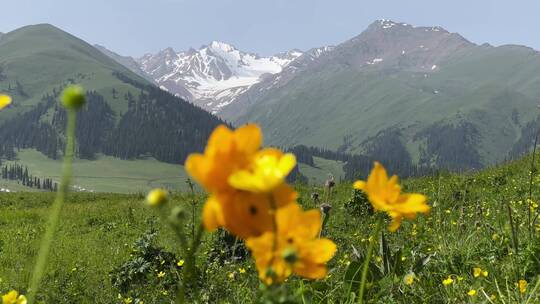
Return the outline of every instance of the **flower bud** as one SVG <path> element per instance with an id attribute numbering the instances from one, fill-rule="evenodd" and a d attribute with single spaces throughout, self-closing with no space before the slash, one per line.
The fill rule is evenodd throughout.
<path id="1" fill-rule="evenodd" d="M 148 204 L 152 207 L 158 207 L 162 205 L 167 202 L 168 198 L 167 192 L 165 190 L 161 189 L 154 189 L 148 193 L 146 200 Z"/>
<path id="2" fill-rule="evenodd" d="M 72 85 L 65 88 L 62 93 L 61 100 L 63 106 L 69 109 L 79 110 L 84 105 L 86 101 L 84 89 L 80 86 L 76 85 Z"/>
<path id="3" fill-rule="evenodd" d="M 331 204 L 327 203 L 322 203 L 320 206 L 321 213 L 325 215 L 325 216 L 329 216 L 328 215 L 330 212 L 332 208 Z"/>

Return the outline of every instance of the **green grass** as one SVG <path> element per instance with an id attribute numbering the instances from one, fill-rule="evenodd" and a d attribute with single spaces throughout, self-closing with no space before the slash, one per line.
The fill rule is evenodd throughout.
<path id="1" fill-rule="evenodd" d="M 404 190 L 425 193 L 433 207 L 430 214 L 404 223 L 397 233 L 384 232 L 389 249 L 382 251 L 376 250 L 374 269 L 382 266 L 386 257 L 396 256 L 396 266 L 376 276 L 367 292 L 368 303 L 490 303 L 483 294 L 497 296 L 495 303 L 540 303 L 540 292 L 531 293 L 540 276 L 540 227 L 529 237 L 526 227 L 529 168 L 530 157 L 519 161 L 470 174 L 456 175 L 447 174 L 404 181 Z M 158 212 L 145 208 L 142 195 L 96 194 L 70 194 L 62 213 L 61 224 L 54 245 L 41 296 L 43 303 L 123 303 L 118 297 L 120 291 L 113 286 L 110 275 L 114 268 L 138 254 L 131 246 L 159 217 Z M 330 274 L 322 281 L 306 281 L 293 277 L 281 287 L 270 291 L 276 294 L 287 294 L 291 303 L 345 303 L 350 300 L 347 270 L 356 268 L 361 259 L 356 258 L 352 246 L 362 254 L 376 218 L 369 215 L 365 201 L 358 197 L 354 199 L 350 183 L 337 185 L 330 197 L 332 209 L 325 236 L 337 242 L 338 252 L 329 264 Z M 13 193 L 0 195 L 0 291 L 14 288 L 25 292 L 48 207 L 54 198 L 53 193 Z M 227 243 L 215 233 L 203 237 L 197 264 L 201 272 L 191 302 L 224 303 L 255 303 L 267 293 L 260 290 L 256 272 L 251 258 L 232 259 L 226 254 L 234 243 Z M 149 281 L 139 296 L 147 303 L 170 303 L 174 291 L 156 278 L 158 269 L 174 282 L 175 271 L 158 265 L 150 267 L 144 277 Z M 179 259 L 177 243 L 170 230 L 158 220 L 158 244 Z M 310 198 L 312 192 L 325 193 L 321 187 L 301 186 L 299 202 L 306 208 L 319 208 Z M 184 227 L 190 232 L 189 196 L 177 195 L 172 198 L 169 207 L 179 206 L 186 211 Z M 519 244 L 516 253 L 506 207 L 510 207 L 516 226 Z M 528 292 L 521 296 L 514 285 L 519 278 L 529 281 Z M 489 271 L 487 278 L 474 278 L 471 271 L 475 266 Z M 540 175 L 534 178 L 533 200 L 540 198 Z M 417 279 L 410 287 L 403 283 L 403 277 L 413 270 Z M 456 280 L 452 285 L 444 286 L 441 281 L 450 275 Z M 197 216 L 205 197 L 197 195 Z M 474 298 L 466 294 L 471 288 L 479 292 Z"/>
<path id="2" fill-rule="evenodd" d="M 109 156 L 99 155 L 96 160 L 75 159 L 74 164 L 74 184 L 79 190 L 84 187 L 84 191 L 115 193 L 136 193 L 145 192 L 156 187 L 160 187 L 175 191 L 188 189 L 185 182 L 188 178 L 183 166 L 161 162 L 154 159 L 123 160 Z M 59 182 L 62 163 L 62 160 L 54 160 L 33 149 L 21 149 L 17 154 L 17 161 L 6 161 L 7 164 L 16 163 L 27 166 L 32 175 L 42 178 L 51 178 L 55 181 Z M 330 173 L 338 181 L 344 177 L 343 162 L 314 157 L 315 167 L 310 166 L 300 163 L 299 168 L 302 174 L 308 177 L 309 184 L 316 185 L 323 185 Z M 18 191 L 27 191 L 31 189 L 10 181 L 0 180 L 0 187 L 5 184 L 8 189 Z"/>
<path id="3" fill-rule="evenodd" d="M 186 189 L 185 182 L 187 177 L 182 166 L 160 162 L 154 159 L 136 160 L 122 160 L 113 157 L 100 155 L 96 160 L 88 160 L 76 159 L 73 164 L 74 176 L 73 185 L 79 187 L 83 188 L 87 191 L 122 193 L 130 193 L 145 192 L 156 187 L 161 187 L 172 190 L 177 190 Z M 18 152 L 17 156 L 18 160 L 14 162 L 28 166 L 29 171 L 32 175 L 43 178 L 48 176 L 59 183 L 62 162 L 61 160 L 54 160 L 49 158 L 37 151 L 32 149 L 23 149 Z"/>
<path id="4" fill-rule="evenodd" d="M 301 163 L 299 165 L 299 169 L 301 173 L 308 178 L 308 183 L 314 185 L 323 185 L 327 179 L 330 174 L 338 181 L 344 178 L 344 172 L 343 167 L 344 163 L 339 161 L 330 160 L 318 157 L 313 157 L 315 166 L 311 166 Z"/>

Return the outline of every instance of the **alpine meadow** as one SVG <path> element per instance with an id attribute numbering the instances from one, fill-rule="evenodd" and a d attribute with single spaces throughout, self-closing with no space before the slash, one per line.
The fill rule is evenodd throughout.
<path id="1" fill-rule="evenodd" d="M 540 41 L 535 33 L 539 4 L 531 0 L 470 3 L 464 0 L 433 2 L 414 0 L 405 2 L 244 0 L 68 1 L 7 0 L 0 7 L 7 18 L 0 18 L 0 304 L 176 304 L 193 303 L 372 304 L 415 303 L 540 304 Z M 382 15 L 412 23 L 384 19 Z"/>

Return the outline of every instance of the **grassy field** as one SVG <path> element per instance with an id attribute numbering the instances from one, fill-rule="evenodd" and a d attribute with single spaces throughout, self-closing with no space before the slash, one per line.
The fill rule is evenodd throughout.
<path id="1" fill-rule="evenodd" d="M 404 181 L 406 190 L 426 193 L 433 212 L 414 221 L 406 221 L 397 233 L 384 232 L 384 246 L 376 250 L 367 297 L 369 303 L 540 303 L 540 226 L 535 226 L 529 234 L 527 227 L 527 201 L 529 185 L 529 158 L 473 174 L 457 175 L 446 174 Z M 70 195 L 63 210 L 60 225 L 38 303 L 129 303 L 141 299 L 146 303 L 172 303 L 175 282 L 180 266 L 174 266 L 181 258 L 173 233 L 160 219 L 159 213 L 144 206 L 142 195 L 78 193 Z M 204 234 L 197 259 L 199 274 L 189 303 L 259 303 L 264 295 L 272 294 L 275 303 L 353 303 L 358 277 L 353 275 L 360 265 L 375 218 L 370 214 L 365 200 L 353 192 L 349 183 L 337 184 L 328 198 L 333 207 L 324 235 L 338 243 L 338 252 L 329 264 L 330 272 L 324 280 L 308 281 L 293 277 L 280 287 L 268 291 L 260 286 L 253 263 L 241 245 L 226 238 L 222 233 Z M 48 208 L 54 197 L 51 193 L 0 193 L 0 292 L 15 288 L 25 293 Z M 299 185 L 300 196 L 299 203 L 306 208 L 318 208 L 319 203 L 310 198 L 315 191 L 326 197 L 326 189 Z M 184 227 L 189 233 L 191 226 L 189 195 L 179 194 L 173 197 L 167 208 L 179 206 L 186 212 Z M 533 201 L 540 196 L 540 176 L 533 179 Z M 197 218 L 204 198 L 203 194 L 195 194 Z M 529 282 L 522 294 L 516 284 L 520 279 Z M 472 272 L 476 266 L 488 272 L 476 278 Z M 405 275 L 414 273 L 414 279 L 410 285 L 404 282 Z M 152 226 L 157 231 L 154 244 L 153 233 L 147 233 Z M 453 281 L 446 286 L 442 282 L 450 276 Z M 115 185 L 131 181 L 116 180 Z"/>
<path id="2" fill-rule="evenodd" d="M 186 182 L 187 177 L 183 166 L 156 161 L 155 159 L 133 160 L 123 160 L 113 157 L 100 155 L 95 161 L 76 159 L 74 163 L 74 186 L 79 190 L 110 193 L 143 193 L 155 187 L 160 187 L 175 191 L 182 191 L 187 189 Z M 33 149 L 22 149 L 17 154 L 17 160 L 4 162 L 7 164 L 16 163 L 27 166 L 32 175 L 42 178 L 50 178 L 59 182 L 59 175 L 61 171 L 62 161 L 50 159 L 41 153 Z M 322 185 L 330 173 L 338 181 L 344 177 L 343 162 L 314 157 L 315 166 L 313 167 L 303 164 L 299 164 L 299 168 L 302 174 L 308 178 L 308 183 L 312 185 Z M 0 186 L 14 191 L 32 191 L 33 189 L 23 186 L 15 182 L 0 179 Z"/>
<path id="3" fill-rule="evenodd" d="M 299 169 L 302 174 L 307 177 L 309 184 L 314 185 L 323 185 L 326 180 L 328 179 L 328 175 L 332 175 L 338 181 L 344 178 L 345 174 L 343 168 L 344 163 L 339 161 L 330 160 L 318 157 L 313 157 L 315 165 L 314 167 L 301 163 L 299 165 Z"/>
<path id="4" fill-rule="evenodd" d="M 130 193 L 145 192 L 156 187 L 162 187 L 172 190 L 185 190 L 185 180 L 188 178 L 184 171 L 183 166 L 159 162 L 153 159 L 139 160 L 121 160 L 117 158 L 106 156 L 99 156 L 97 160 L 85 160 L 77 159 L 74 163 L 74 186 L 83 188 L 87 191 L 122 193 Z M 62 161 L 48 158 L 46 156 L 35 150 L 28 149 L 19 151 L 16 162 L 28 166 L 29 171 L 32 175 L 42 177 L 49 177 L 56 181 L 59 181 L 59 175 L 61 171 Z"/>

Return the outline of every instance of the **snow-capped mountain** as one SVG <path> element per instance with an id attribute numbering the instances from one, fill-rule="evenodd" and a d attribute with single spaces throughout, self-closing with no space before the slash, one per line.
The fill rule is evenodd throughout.
<path id="1" fill-rule="evenodd" d="M 302 55 L 301 51 L 295 50 L 269 57 L 262 57 L 254 54 L 243 52 L 226 43 L 215 41 L 197 50 L 191 49 L 187 51 L 177 52 L 170 47 L 155 54 L 148 54 L 137 60 L 141 69 L 152 77 L 161 88 L 198 105 L 214 113 L 218 113 L 222 108 L 232 103 L 236 97 L 245 92 L 248 88 L 264 79 L 266 75 L 278 74 L 290 63 Z"/>

